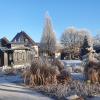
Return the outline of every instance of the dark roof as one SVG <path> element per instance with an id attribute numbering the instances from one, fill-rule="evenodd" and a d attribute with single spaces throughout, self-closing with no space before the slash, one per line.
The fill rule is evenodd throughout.
<path id="1" fill-rule="evenodd" d="M 24 38 L 28 39 L 29 43 L 29 44 L 34 45 L 36 43 L 29 37 L 31 36 L 27 36 L 29 35 L 23 31 L 22 31 L 18 33 L 17 33 L 15 37 L 13 38 L 11 42 L 15 42 L 18 43 L 19 42 L 19 38 L 25 37 Z M 21 41 L 20 40 L 20 42 L 21 42 Z"/>
<path id="2" fill-rule="evenodd" d="M 8 45 L 6 44 L 9 44 L 9 40 L 5 37 L 4 37 L 0 39 L 0 47 L 4 47 Z"/>
<path id="3" fill-rule="evenodd" d="M 4 37 L 0 39 L 0 41 L 6 41 L 4 42 L 9 43 L 9 40 L 5 37 Z"/>

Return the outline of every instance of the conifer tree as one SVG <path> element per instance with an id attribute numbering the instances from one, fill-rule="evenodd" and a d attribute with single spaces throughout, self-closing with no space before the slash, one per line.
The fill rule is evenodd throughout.
<path id="1" fill-rule="evenodd" d="M 47 53 L 49 55 L 55 52 L 56 48 L 56 40 L 55 33 L 53 29 L 53 26 L 52 25 L 50 16 L 49 16 L 47 12 L 45 18 L 45 23 L 43 31 L 43 33 L 40 44 L 41 49 Z"/>
<path id="2" fill-rule="evenodd" d="M 86 35 L 84 38 L 83 44 L 81 48 L 81 54 L 80 52 L 81 57 L 87 54 L 88 52 L 87 48 L 91 47 L 90 46 L 88 41 L 88 37 Z"/>

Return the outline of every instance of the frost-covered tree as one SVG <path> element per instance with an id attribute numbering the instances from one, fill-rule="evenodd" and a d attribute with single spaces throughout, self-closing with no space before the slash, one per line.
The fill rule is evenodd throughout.
<path id="1" fill-rule="evenodd" d="M 76 28 L 72 27 L 67 29 L 63 32 L 63 33 L 61 37 L 61 43 L 63 46 L 63 51 L 69 53 L 68 55 L 69 55 L 68 59 L 74 59 L 74 57 L 75 53 L 80 49 L 77 47 L 79 42 L 78 32 Z"/>
<path id="2" fill-rule="evenodd" d="M 100 33 L 98 33 L 94 38 L 94 46 L 99 45 L 100 45 Z"/>
<path id="3" fill-rule="evenodd" d="M 53 26 L 52 25 L 50 15 L 49 17 L 48 13 L 46 13 L 45 19 L 44 30 L 43 28 L 43 33 L 40 44 L 41 50 L 49 55 L 54 53 L 56 49 L 56 40 L 55 33 L 53 29 Z"/>
<path id="4" fill-rule="evenodd" d="M 80 45 L 82 46 L 84 42 L 82 41 L 84 41 L 84 37 L 87 37 L 89 45 L 92 46 L 93 46 L 93 38 L 90 31 L 86 29 L 80 29 L 79 32 L 80 36 L 79 39 L 80 37 L 80 42 L 81 44 Z"/>
<path id="5" fill-rule="evenodd" d="M 71 28 L 66 29 L 63 33 L 61 37 L 61 43 L 63 46 L 63 47 L 68 49 L 69 47 L 69 50 L 72 46 L 74 44 L 78 41 L 76 41 L 77 35 L 77 30 L 75 28 L 71 27 Z"/>
<path id="6" fill-rule="evenodd" d="M 69 52 L 69 57 L 70 55 L 69 59 L 74 59 L 74 55 L 75 55 L 79 56 L 81 47 L 83 45 L 84 37 L 87 36 L 88 38 L 89 43 L 92 44 L 94 43 L 92 43 L 92 39 L 90 33 L 90 32 L 84 29 L 79 30 L 73 27 L 66 29 L 63 33 L 61 39 L 61 43 L 63 46 L 63 48 L 65 52 Z"/>

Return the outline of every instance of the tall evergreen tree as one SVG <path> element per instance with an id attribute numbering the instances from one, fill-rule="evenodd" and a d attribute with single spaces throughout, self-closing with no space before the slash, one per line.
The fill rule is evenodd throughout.
<path id="1" fill-rule="evenodd" d="M 56 49 L 56 40 L 55 33 L 53 29 L 53 26 L 52 25 L 50 16 L 49 16 L 47 12 L 45 18 L 45 23 L 43 31 L 43 35 L 42 36 L 40 45 L 41 49 L 49 55 L 50 54 L 54 53 Z"/>
<path id="2" fill-rule="evenodd" d="M 84 38 L 83 44 L 81 50 L 81 54 L 80 52 L 81 57 L 87 54 L 88 52 L 87 48 L 91 47 L 90 46 L 89 44 L 88 37 L 86 35 Z"/>

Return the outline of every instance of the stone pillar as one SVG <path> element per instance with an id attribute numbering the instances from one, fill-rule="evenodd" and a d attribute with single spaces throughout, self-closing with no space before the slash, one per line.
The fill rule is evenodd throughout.
<path id="1" fill-rule="evenodd" d="M 4 66 L 8 66 L 8 55 L 5 51 L 4 54 Z"/>
<path id="2" fill-rule="evenodd" d="M 0 68 L 2 64 L 1 63 L 1 59 L 2 59 L 0 55 Z"/>
<path id="3" fill-rule="evenodd" d="M 26 56 L 27 58 L 26 53 L 26 51 L 22 52 L 24 53 L 24 63 L 27 63 Z"/>
<path id="4" fill-rule="evenodd" d="M 25 57 L 26 63 L 28 62 L 28 58 L 27 49 L 26 52 L 24 53 L 26 53 Z"/>
<path id="5" fill-rule="evenodd" d="M 15 53 L 16 53 L 14 50 L 13 55 L 13 64 L 15 64 L 16 60 L 15 55 L 16 57 Z"/>

